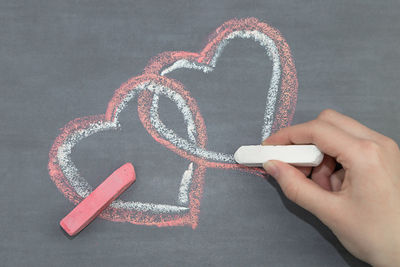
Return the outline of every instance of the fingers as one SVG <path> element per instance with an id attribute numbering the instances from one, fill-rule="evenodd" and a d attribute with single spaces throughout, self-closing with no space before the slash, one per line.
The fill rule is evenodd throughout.
<path id="1" fill-rule="evenodd" d="M 294 127 L 295 126 L 290 126 L 292 127 L 284 128 L 282 129 L 266 138 L 266 139 L 262 141 L 261 145 L 293 145 L 294 143 L 288 138 L 287 134 L 282 134 L 283 129 L 286 129 Z"/>
<path id="2" fill-rule="evenodd" d="M 264 145 L 275 144 L 314 144 L 323 152 L 333 157 L 345 167 L 349 163 L 358 156 L 353 148 L 357 145 L 360 140 L 339 128 L 329 123 L 319 120 L 312 121 L 282 129 L 268 138 L 263 143 Z"/>
<path id="3" fill-rule="evenodd" d="M 335 214 L 332 210 L 336 207 L 335 197 L 332 193 L 325 190 L 309 179 L 306 178 L 303 173 L 291 165 L 278 161 L 269 161 L 263 165 L 265 170 L 276 179 L 285 195 L 291 200 L 302 207 L 308 210 L 320 218 L 324 220 Z"/>
<path id="4" fill-rule="evenodd" d="M 345 173 L 344 169 L 340 169 L 334 173 L 329 177 L 331 188 L 333 192 L 337 192 L 341 190 L 342 188 L 343 181 L 344 179 Z"/>
<path id="5" fill-rule="evenodd" d="M 335 159 L 327 155 L 325 155 L 323 160 L 320 165 L 314 168 L 313 172 L 311 177 L 314 182 L 326 190 L 331 191 L 332 191 L 331 186 L 330 176 L 334 171 L 336 164 L 336 163 Z"/>
<path id="6" fill-rule="evenodd" d="M 311 172 L 312 168 L 310 167 L 295 167 L 300 171 L 307 177 L 311 174 Z"/>
<path id="7" fill-rule="evenodd" d="M 336 111 L 330 109 L 326 109 L 319 114 L 318 119 L 329 123 L 341 129 L 350 134 L 363 139 L 368 139 L 377 141 L 383 137 L 381 134 L 363 125 L 357 121 Z"/>

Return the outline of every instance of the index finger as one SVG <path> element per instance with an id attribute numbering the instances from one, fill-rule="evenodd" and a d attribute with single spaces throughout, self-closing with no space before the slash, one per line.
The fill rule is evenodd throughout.
<path id="1" fill-rule="evenodd" d="M 302 144 L 314 144 L 324 153 L 335 158 L 344 168 L 357 156 L 355 150 L 356 146 L 360 139 L 349 134 L 341 129 L 323 121 L 318 120 L 315 120 L 285 128 L 273 134 L 262 142 L 263 145 L 279 145 Z"/>

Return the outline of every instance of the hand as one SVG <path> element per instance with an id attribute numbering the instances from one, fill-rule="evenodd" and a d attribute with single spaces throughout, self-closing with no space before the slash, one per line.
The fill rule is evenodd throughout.
<path id="1" fill-rule="evenodd" d="M 275 178 L 288 198 L 317 216 L 321 221 L 329 227 L 348 250 L 357 257 L 375 266 L 400 266 L 400 153 L 398 145 L 391 139 L 368 128 L 356 121 L 333 110 L 325 110 L 315 120 L 283 129 L 272 135 L 263 142 L 264 145 L 315 144 L 325 155 L 321 164 L 312 171 L 311 180 L 305 177 L 311 172 L 311 168 L 297 168 L 279 161 L 269 161 L 263 165 L 267 172 Z M 335 172 L 336 162 L 340 163 L 343 168 Z"/>

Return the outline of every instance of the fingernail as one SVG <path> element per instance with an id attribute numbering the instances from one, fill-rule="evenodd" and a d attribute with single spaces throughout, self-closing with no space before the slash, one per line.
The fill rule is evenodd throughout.
<path id="1" fill-rule="evenodd" d="M 275 163 L 271 161 L 268 161 L 263 164 L 264 169 L 266 170 L 268 174 L 272 175 L 273 177 L 277 177 L 279 173 L 279 172 L 278 168 Z"/>

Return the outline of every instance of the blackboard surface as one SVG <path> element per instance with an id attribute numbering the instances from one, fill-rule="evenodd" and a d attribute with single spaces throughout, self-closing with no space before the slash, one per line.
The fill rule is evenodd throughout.
<path id="1" fill-rule="evenodd" d="M 73 119 L 104 113 L 116 89 L 130 78 L 141 74 L 151 58 L 165 51 L 199 52 L 209 43 L 208 36 L 226 21 L 254 17 L 280 31 L 290 48 L 297 72 L 298 85 L 297 102 L 292 124 L 299 123 L 315 118 L 323 109 L 332 108 L 351 116 L 400 142 L 400 74 L 400 3 L 396 1 L 254 1 L 54 1 L 0 1 L 0 172 L 0 266 L 205 266 L 366 266 L 342 247 L 332 233 L 312 215 L 285 199 L 274 181 L 247 172 L 209 167 L 205 170 L 199 217 L 195 225 L 160 227 L 97 219 L 73 239 L 66 237 L 57 224 L 74 206 L 57 188 L 48 171 L 49 152 L 64 126 Z M 207 129 L 207 150 L 231 154 L 241 144 L 256 144 L 260 142 L 265 106 L 266 89 L 271 80 L 272 64 L 262 47 L 252 40 L 239 38 L 231 41 L 224 49 L 214 70 L 208 73 L 191 69 L 178 69 L 166 75 L 182 84 L 196 102 Z M 82 140 L 72 149 L 71 156 L 80 174 L 93 188 L 109 174 L 128 160 L 136 166 L 137 182 L 121 196 L 122 200 L 175 205 L 183 173 L 191 162 L 155 141 L 139 120 L 138 103 L 135 98 L 119 114 L 120 129 L 100 132 Z M 158 113 L 163 123 L 184 139 L 188 139 L 185 122 L 175 103 L 160 95 Z"/>

